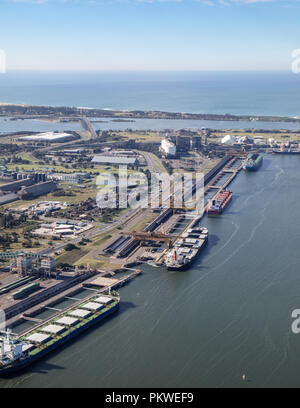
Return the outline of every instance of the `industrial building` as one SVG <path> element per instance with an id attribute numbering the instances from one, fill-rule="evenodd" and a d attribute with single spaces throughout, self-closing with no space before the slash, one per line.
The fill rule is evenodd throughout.
<path id="1" fill-rule="evenodd" d="M 228 145 L 235 144 L 236 142 L 236 138 L 233 136 L 228 134 L 227 136 L 226 134 L 226 136 L 222 138 L 221 143 L 224 144 L 230 144 Z"/>
<path id="2" fill-rule="evenodd" d="M 26 253 L 13 253 L 15 260 L 10 266 L 11 273 L 15 272 L 19 274 L 18 275 L 22 276 L 26 276 L 34 274 L 39 274 L 50 273 L 56 270 L 56 263 L 55 259 L 47 255 L 43 256 L 37 256 L 34 258 Z M 35 259 L 35 266 L 33 266 L 33 259 Z M 40 260 L 38 266 L 36 260 Z"/>
<path id="3" fill-rule="evenodd" d="M 68 141 L 73 139 L 74 137 L 72 134 L 68 133 L 44 132 L 46 133 L 41 133 L 33 135 L 27 136 L 26 136 L 19 138 L 20 141 L 24 141 L 31 142 L 29 141 L 38 142 L 48 142 L 52 143 L 63 142 Z"/>
<path id="4" fill-rule="evenodd" d="M 3 192 L 11 192 L 15 193 L 21 189 L 21 187 L 26 186 L 31 186 L 34 184 L 34 180 L 29 177 L 27 178 L 12 182 L 7 184 L 1 185 L 0 190 Z"/>
<path id="5" fill-rule="evenodd" d="M 114 165 L 129 165 L 136 166 L 140 164 L 138 158 L 134 157 L 130 157 L 112 156 L 104 156 L 98 155 L 93 157 L 92 162 L 94 164 L 98 164 L 103 165 L 107 164 Z"/>
<path id="6" fill-rule="evenodd" d="M 23 186 L 19 192 L 18 193 L 19 196 L 23 198 L 24 197 L 28 196 L 29 197 L 38 197 L 40 196 L 57 190 L 57 184 L 52 181 L 46 181 L 48 182 L 39 183 L 31 186 L 25 187 Z"/>
<path id="7" fill-rule="evenodd" d="M 41 224 L 41 226 L 32 233 L 38 235 L 47 235 L 52 236 L 56 235 L 60 236 L 77 235 L 91 228 L 92 228 L 92 224 L 88 224 L 83 222 L 76 222 L 65 220 L 67 221 L 56 221 L 50 224 Z"/>
<path id="8" fill-rule="evenodd" d="M 176 145 L 168 139 L 164 138 L 165 139 L 162 139 L 160 148 L 163 153 L 170 156 L 175 156 L 176 154 Z"/>
<path id="9" fill-rule="evenodd" d="M 90 178 L 90 175 L 86 173 L 77 173 L 73 172 L 75 173 L 53 173 L 48 175 L 48 179 L 56 181 L 59 181 L 69 183 L 76 184 L 80 183 L 89 178 Z"/>
<path id="10" fill-rule="evenodd" d="M 190 140 L 190 149 L 193 150 L 200 150 L 202 146 L 202 138 L 199 136 L 193 136 Z"/>
<path id="11" fill-rule="evenodd" d="M 10 193 L 6 194 L 0 195 L 0 205 L 3 205 L 8 204 L 17 200 L 19 200 L 19 198 L 17 194 L 15 193 Z"/>

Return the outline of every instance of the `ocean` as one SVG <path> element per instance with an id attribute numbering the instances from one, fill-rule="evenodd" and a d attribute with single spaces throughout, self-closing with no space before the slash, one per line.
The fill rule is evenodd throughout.
<path id="1" fill-rule="evenodd" d="M 290 72 L 32 72 L 10 71 L 0 77 L 0 102 L 17 103 L 36 105 L 71 106 L 126 110 L 158 110 L 174 112 L 233 114 L 273 115 L 300 116 L 300 75 L 296 75 Z"/>

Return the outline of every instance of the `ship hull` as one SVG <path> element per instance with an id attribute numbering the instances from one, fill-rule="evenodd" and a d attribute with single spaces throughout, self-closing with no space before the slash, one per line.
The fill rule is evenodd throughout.
<path id="1" fill-rule="evenodd" d="M 243 166 L 243 170 L 249 172 L 257 171 L 261 166 L 263 162 L 263 157 L 262 155 L 258 155 L 258 157 L 256 159 L 254 164 L 252 165 L 248 165 L 246 162 Z"/>
<path id="2" fill-rule="evenodd" d="M 69 342 L 91 327 L 95 325 L 115 312 L 119 309 L 119 303 L 118 303 L 96 318 L 87 323 L 83 326 L 72 332 L 45 349 L 41 350 L 40 352 L 35 355 L 18 362 L 8 367 L 0 369 L 0 377 L 8 376 L 28 367 L 44 357 L 66 343 Z"/>
<path id="3" fill-rule="evenodd" d="M 300 155 L 300 151 L 279 151 L 273 150 L 272 152 L 273 154 L 282 155 Z"/>
<path id="4" fill-rule="evenodd" d="M 181 271 L 186 270 L 191 266 L 202 251 L 207 244 L 208 240 L 207 238 L 206 240 L 197 253 L 190 261 L 184 264 L 176 266 L 166 266 L 167 270 L 177 271 Z"/>
<path id="5" fill-rule="evenodd" d="M 227 207 L 230 203 L 232 199 L 232 192 L 225 200 L 222 204 L 218 210 L 209 208 L 207 208 L 206 212 L 207 216 L 217 216 L 222 214 L 223 212 Z"/>

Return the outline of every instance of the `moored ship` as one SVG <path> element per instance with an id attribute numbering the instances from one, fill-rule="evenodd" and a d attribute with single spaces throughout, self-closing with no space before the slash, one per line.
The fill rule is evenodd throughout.
<path id="1" fill-rule="evenodd" d="M 174 247 L 168 251 L 164 258 L 164 263 L 168 270 L 182 270 L 186 269 L 191 265 L 207 243 L 208 239 L 208 232 L 207 228 L 203 227 L 197 228 L 191 228 L 183 235 L 181 239 L 177 241 Z"/>
<path id="2" fill-rule="evenodd" d="M 207 215 L 217 215 L 222 214 L 225 208 L 227 207 L 231 200 L 233 195 L 232 191 L 228 190 L 224 190 L 217 194 L 215 198 L 212 199 L 206 210 Z"/>
<path id="3" fill-rule="evenodd" d="M 263 157 L 261 154 L 257 153 L 250 153 L 247 158 L 243 166 L 243 170 L 248 171 L 256 171 L 261 166 L 263 161 Z"/>
<path id="4" fill-rule="evenodd" d="M 274 154 L 289 155 L 300 155 L 300 148 L 299 150 L 285 149 L 273 149 L 272 153 Z"/>
<path id="5" fill-rule="evenodd" d="M 77 336 L 89 328 L 118 310 L 120 301 L 119 297 L 105 296 L 99 294 L 49 320 L 45 323 L 33 329 L 21 336 L 13 335 L 9 329 L 5 332 L 0 332 L 0 376 L 5 376 L 16 372 L 29 366 L 49 353 Z"/>

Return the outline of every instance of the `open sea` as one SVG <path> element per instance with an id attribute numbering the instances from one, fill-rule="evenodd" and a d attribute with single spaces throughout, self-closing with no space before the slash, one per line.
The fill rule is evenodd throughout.
<path id="1" fill-rule="evenodd" d="M 296 75 L 290 72 L 31 72 L 11 71 L 4 75 L 0 75 L 0 102 L 19 103 L 38 105 L 70 106 L 128 110 L 160 110 L 174 112 L 233 114 L 273 115 L 300 116 L 300 75 Z"/>

